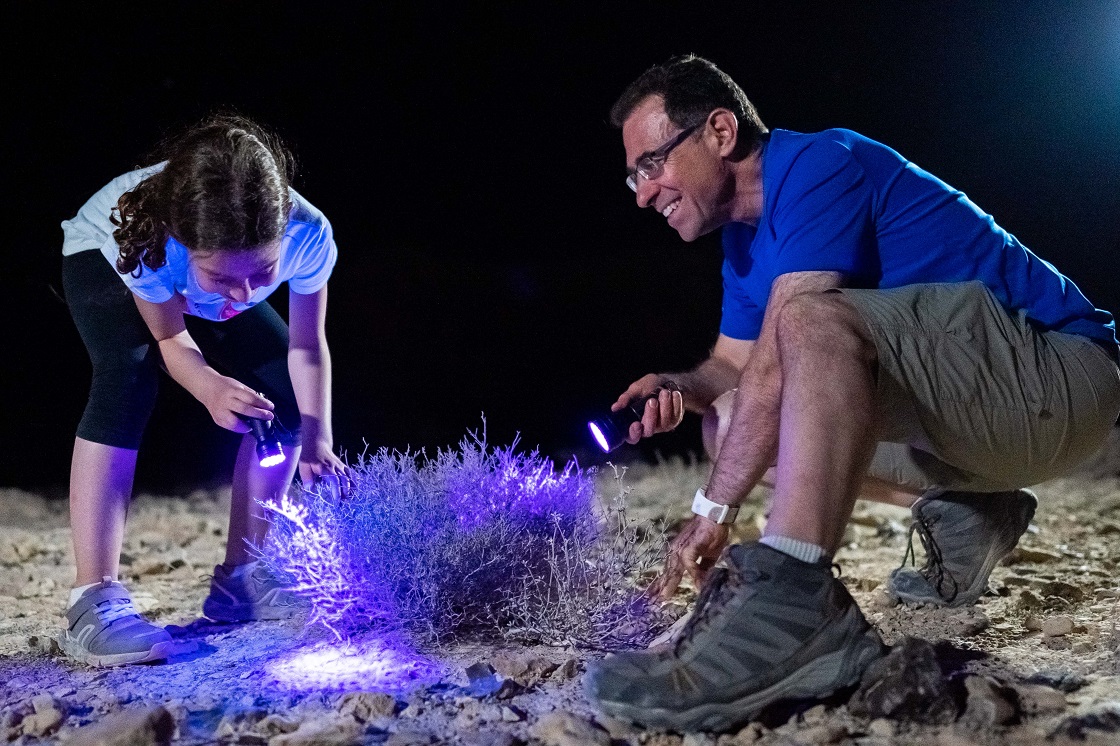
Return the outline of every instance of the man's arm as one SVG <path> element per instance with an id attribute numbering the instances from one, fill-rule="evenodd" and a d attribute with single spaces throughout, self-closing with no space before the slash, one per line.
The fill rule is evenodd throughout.
<path id="1" fill-rule="evenodd" d="M 662 389 L 656 406 L 647 406 L 642 421 L 632 424 L 628 441 L 635 444 L 640 438 L 669 431 L 679 425 L 685 410 L 703 413 L 717 397 L 736 386 L 741 372 L 745 365 L 755 344 L 753 340 L 738 340 L 721 334 L 709 356 L 692 370 L 673 373 L 648 374 L 632 384 L 611 407 L 616 412 L 633 399 L 645 397 L 657 389 Z M 669 380 L 676 384 L 679 393 L 664 388 Z"/>
<path id="2" fill-rule="evenodd" d="M 729 427 L 706 491 L 708 500 L 727 505 L 739 505 L 776 460 L 781 402 L 781 374 L 777 335 L 778 315 L 789 300 L 803 293 L 816 293 L 842 286 L 845 276 L 836 272 L 797 272 L 779 276 L 773 283 L 760 335 L 741 372 Z M 702 516 L 694 516 L 671 544 L 664 574 L 651 587 L 651 593 L 668 598 L 674 591 L 686 571 L 699 583 L 706 571 L 699 563 L 703 560 L 708 565 L 716 560 L 727 541 L 728 528 Z"/>
<path id="3" fill-rule="evenodd" d="M 265 398 L 234 379 L 220 374 L 207 363 L 184 324 L 185 301 L 181 295 L 175 294 L 170 300 L 157 304 L 142 299 L 134 294 L 134 299 L 142 317 L 158 344 L 160 353 L 169 374 L 206 407 L 216 424 L 228 430 L 244 433 L 250 429 L 237 414 L 271 421 L 273 405 Z"/>

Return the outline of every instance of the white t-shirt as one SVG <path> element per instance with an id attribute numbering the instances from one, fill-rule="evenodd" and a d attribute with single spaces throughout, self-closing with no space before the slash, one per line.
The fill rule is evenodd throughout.
<path id="1" fill-rule="evenodd" d="M 258 288 L 247 303 L 230 302 L 219 294 L 205 292 L 199 287 L 188 260 L 188 249 L 169 235 L 165 248 L 167 263 L 155 272 L 141 264 L 142 273 L 137 278 L 131 274 L 119 275 L 124 283 L 140 298 L 155 303 L 165 302 L 178 293 L 186 299 L 188 314 L 215 321 L 228 319 L 266 299 L 282 283 L 287 281 L 291 290 L 299 294 L 312 294 L 325 286 L 337 260 L 337 249 L 330 224 L 324 215 L 293 189 L 288 188 L 293 206 L 281 244 L 278 276 L 274 283 Z M 120 250 L 112 235 L 117 226 L 111 224 L 110 215 L 121 196 L 164 167 L 162 163 L 119 176 L 99 191 L 85 203 L 74 218 L 61 222 L 64 235 L 63 256 L 89 250 L 99 250 L 114 269 Z"/>

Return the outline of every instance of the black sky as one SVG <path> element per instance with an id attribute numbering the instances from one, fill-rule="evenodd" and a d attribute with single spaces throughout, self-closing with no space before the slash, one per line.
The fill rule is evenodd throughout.
<path id="1" fill-rule="evenodd" d="M 1021 240 L 1072 278 L 1098 306 L 1120 311 L 1120 179 L 1120 2 L 673 3 L 595 4 L 525 3 L 368 3 L 191 3 L 176 9 L 115 4 L 77 11 L 70 4 L 3 10 L 7 246 L 1 333 L 5 411 L 0 446 L 0 484 L 63 490 L 73 435 L 88 390 L 89 364 L 58 290 L 62 221 L 111 178 L 135 166 L 158 138 L 219 108 L 233 107 L 276 128 L 295 150 L 302 166 L 295 186 L 331 219 L 340 248 L 327 327 L 335 362 L 335 440 L 351 453 L 373 446 L 437 448 L 454 442 L 485 413 L 492 442 L 507 442 L 520 430 L 523 443 L 562 457 L 572 452 L 591 462 L 583 422 L 640 374 L 694 364 L 714 341 L 718 324 L 720 252 L 714 235 L 686 246 L 652 211 L 638 211 L 623 183 L 621 139 L 605 122 L 612 99 L 644 68 L 675 53 L 695 52 L 713 59 L 743 86 L 769 126 L 808 132 L 841 125 L 882 141 L 965 192 Z M 140 488 L 176 491 L 224 479 L 233 442 L 210 423 L 203 409 L 166 379 L 142 457 Z M 628 456 L 697 451 L 697 427 L 692 424 Z"/>

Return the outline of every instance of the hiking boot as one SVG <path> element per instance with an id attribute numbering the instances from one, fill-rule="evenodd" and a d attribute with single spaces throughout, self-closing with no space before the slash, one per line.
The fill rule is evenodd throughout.
<path id="1" fill-rule="evenodd" d="M 857 683 L 865 667 L 884 653 L 884 646 L 842 584 L 832 574 L 828 560 L 807 564 L 760 543 L 731 546 L 726 553 L 731 568 L 714 570 L 677 642 L 663 649 L 624 652 L 590 665 L 584 683 L 588 694 L 609 715 L 653 727 L 683 731 L 702 730 L 727 731 L 750 721 L 765 707 L 778 701 L 820 698 Z"/>
<path id="2" fill-rule="evenodd" d="M 97 667 L 125 665 L 166 659 L 174 650 L 175 646 L 168 632 L 142 618 L 133 606 L 129 593 L 121 583 L 106 577 L 102 582 L 86 590 L 66 612 L 68 626 L 59 637 L 59 646 L 69 657 L 83 663 Z"/>
<path id="3" fill-rule="evenodd" d="M 244 622 L 260 620 L 279 620 L 291 618 L 309 607 L 307 600 L 292 592 L 284 581 L 269 570 L 260 560 L 239 566 L 230 572 L 224 565 L 217 565 L 211 581 L 210 592 L 203 605 L 203 614 L 211 620 L 225 622 Z"/>
<path id="4" fill-rule="evenodd" d="M 892 572 L 887 583 L 888 593 L 904 602 L 954 607 L 972 604 L 987 590 L 989 576 L 997 562 L 1013 550 L 1028 527 L 1037 506 L 1037 497 L 1027 489 L 992 493 L 955 492 L 931 489 L 911 506 L 913 519 L 909 547 L 902 566 Z M 914 559 L 913 535 L 916 531 L 927 556 L 925 565 L 919 570 L 905 565 Z"/>

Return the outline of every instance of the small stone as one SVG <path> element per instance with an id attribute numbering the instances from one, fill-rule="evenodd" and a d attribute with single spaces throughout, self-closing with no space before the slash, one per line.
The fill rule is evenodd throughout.
<path id="1" fill-rule="evenodd" d="M 511 706 L 501 706 L 501 719 L 505 722 L 519 722 L 525 720 L 525 713 L 519 708 Z"/>
<path id="2" fill-rule="evenodd" d="M 1064 719 L 1047 738 L 1056 742 L 1057 737 L 1064 736 L 1075 741 L 1084 741 L 1096 732 L 1111 733 L 1120 732 L 1120 702 L 1110 701 L 1095 706 L 1087 712 Z"/>
<path id="3" fill-rule="evenodd" d="M 864 672 L 859 687 L 848 705 L 853 714 L 875 718 L 885 717 L 928 723 L 950 723 L 957 717 L 957 707 L 949 682 L 942 673 L 933 647 L 929 642 L 916 638 L 906 637 L 893 647 L 888 655 L 873 662 Z"/>
<path id="4" fill-rule="evenodd" d="M 417 703 L 410 703 L 399 714 L 401 718 L 414 719 L 420 716 L 425 712 L 425 708 L 421 705 Z"/>
<path id="5" fill-rule="evenodd" d="M 302 721 L 296 731 L 275 736 L 269 740 L 269 746 L 352 746 L 361 741 L 362 726 L 352 718 L 323 717 L 319 719 Z"/>
<path id="6" fill-rule="evenodd" d="M 869 734 L 881 738 L 893 738 L 896 733 L 896 726 L 894 722 L 885 718 L 876 718 L 869 723 L 868 730 Z"/>
<path id="7" fill-rule="evenodd" d="M 1043 602 L 1040 597 L 1029 589 L 1025 589 L 1019 593 L 1018 606 L 1021 610 L 1028 611 L 1034 611 L 1042 608 Z"/>
<path id="8" fill-rule="evenodd" d="M 805 711 L 801 716 L 801 721 L 807 725 L 813 725 L 823 723 L 828 717 L 828 710 L 826 706 L 822 704 L 818 704 Z"/>
<path id="9" fill-rule="evenodd" d="M 256 732 L 265 737 L 271 737 L 281 734 L 294 732 L 299 726 L 299 722 L 285 717 L 278 714 L 270 714 L 259 722 L 255 728 Z"/>
<path id="10" fill-rule="evenodd" d="M 895 607 L 899 603 L 898 599 L 892 596 L 888 593 L 882 590 L 876 590 L 872 594 L 868 605 L 870 609 L 877 610 L 886 610 Z"/>
<path id="11" fill-rule="evenodd" d="M 696 732 L 685 734 L 682 739 L 681 746 L 716 746 L 716 737 L 701 733 Z"/>
<path id="12" fill-rule="evenodd" d="M 609 746 L 610 738 L 609 734 L 587 719 L 563 711 L 555 711 L 540 718 L 530 729 L 530 735 L 540 740 L 547 746 Z"/>
<path id="13" fill-rule="evenodd" d="M 1041 631 L 1043 626 L 1043 619 L 1037 615 L 1031 614 L 1024 619 L 1024 628 L 1029 631 Z"/>
<path id="14" fill-rule="evenodd" d="M 34 653 L 51 656 L 56 656 L 62 654 L 56 638 L 43 635 L 36 635 L 28 638 L 28 647 Z"/>
<path id="15" fill-rule="evenodd" d="M 525 687 L 532 687 L 557 669 L 559 665 L 542 657 L 528 652 L 518 651 L 497 651 L 490 658 L 490 664 L 501 676 L 515 681 Z"/>
<path id="16" fill-rule="evenodd" d="M 1041 630 L 1044 636 L 1049 637 L 1060 637 L 1070 634 L 1073 630 L 1074 622 L 1069 616 L 1053 616 L 1042 621 Z"/>
<path id="17" fill-rule="evenodd" d="M 1070 583 L 1055 580 L 1040 584 L 1038 588 L 1039 593 L 1044 597 L 1058 597 L 1076 603 L 1084 600 L 1086 595 L 1083 589 Z"/>
<path id="18" fill-rule="evenodd" d="M 733 737 L 732 742 L 735 746 L 751 744 L 761 740 L 766 733 L 766 729 L 759 722 L 751 722 L 737 732 Z"/>
<path id="19" fill-rule="evenodd" d="M 435 743 L 435 739 L 433 735 L 419 731 L 408 730 L 404 729 L 391 734 L 385 742 L 385 746 L 424 746 Z"/>
<path id="20" fill-rule="evenodd" d="M 1065 693 L 1044 685 L 1025 683 L 1013 685 L 1018 697 L 1019 706 L 1023 713 L 1030 716 L 1053 714 L 1064 710 L 1067 704 Z"/>
<path id="21" fill-rule="evenodd" d="M 846 738 L 848 734 L 845 725 L 838 723 L 823 723 L 796 731 L 793 735 L 798 743 L 815 744 L 823 745 L 836 743 Z"/>
<path id="22" fill-rule="evenodd" d="M 149 709 L 119 711 L 110 714 L 97 723 L 76 730 L 67 742 L 68 746 L 168 746 L 175 731 L 175 723 L 169 711 L 160 705 Z"/>
<path id="23" fill-rule="evenodd" d="M 342 696 L 337 709 L 341 715 L 349 715 L 359 722 L 364 723 L 380 717 L 390 717 L 395 714 L 397 707 L 396 699 L 392 695 L 378 692 L 350 692 Z"/>
<path id="24" fill-rule="evenodd" d="M 33 712 L 24 716 L 20 724 L 22 734 L 40 738 L 45 737 L 57 731 L 66 717 L 65 706 L 49 694 L 43 694 L 32 698 L 31 703 Z"/>
<path id="25" fill-rule="evenodd" d="M 1011 722 L 1017 715 L 1016 709 L 1009 699 L 1010 691 L 989 677 L 979 676 L 968 676 L 964 681 L 967 694 L 966 708 L 961 722 L 974 730 L 986 730 Z"/>
<path id="26" fill-rule="evenodd" d="M 580 669 L 580 660 L 574 657 L 571 657 L 564 661 L 550 676 L 550 680 L 556 682 L 563 682 L 573 679 L 578 673 Z"/>

